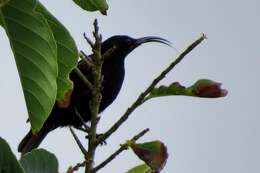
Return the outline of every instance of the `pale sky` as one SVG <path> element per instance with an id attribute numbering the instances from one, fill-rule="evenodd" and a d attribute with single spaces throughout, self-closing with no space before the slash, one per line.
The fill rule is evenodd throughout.
<path id="1" fill-rule="evenodd" d="M 152 0 L 130 0 L 126 1 L 114 0 L 109 0 L 110 9 L 107 16 L 102 16 L 98 13 L 91 13 L 83 11 L 70 0 L 40 0 L 44 5 L 66 26 L 75 40 L 79 49 L 90 53 L 90 49 L 83 38 L 82 33 L 91 34 L 93 18 L 98 18 L 103 37 L 107 38 L 113 35 L 125 34 L 133 37 L 152 36 L 161 36 L 172 42 L 174 47 L 180 50 L 199 37 L 202 32 L 210 38 L 204 42 L 190 54 L 186 58 L 176 69 L 171 72 L 161 84 L 169 84 L 176 81 L 189 86 L 199 78 L 209 78 L 223 83 L 223 88 L 229 89 L 228 97 L 216 99 L 205 99 L 185 97 L 168 97 L 151 100 L 136 110 L 127 122 L 107 141 L 108 145 L 98 148 L 97 163 L 103 160 L 123 143 L 143 129 L 148 127 L 152 130 L 139 141 L 143 142 L 158 139 L 164 142 L 168 148 L 169 158 L 162 173 L 233 173 L 260 172 L 259 164 L 260 146 L 259 134 L 260 130 L 259 104 L 260 92 L 259 68 L 260 64 L 259 49 L 260 32 L 259 12 L 260 2 L 256 0 L 198 0 L 194 1 L 182 0 L 166 0 L 162 1 Z M 103 112 L 99 129 L 100 133 L 109 128 L 112 123 L 117 120 L 126 109 L 148 85 L 156 75 L 168 65 L 176 55 L 175 50 L 159 44 L 148 44 L 140 47 L 130 54 L 126 61 L 126 76 L 123 87 L 117 99 L 107 110 Z M 26 108 L 13 56 L 11 52 L 7 38 L 1 27 L 0 32 L 0 77 L 1 81 L 0 90 L 1 119 L 0 124 L 0 136 L 8 141 L 17 156 L 17 144 L 27 132 L 29 127 L 25 122 L 27 118 Z M 56 154 L 60 163 L 59 170 L 63 173 L 70 165 L 74 165 L 84 159 L 67 128 L 56 130 L 49 134 L 40 147 L 44 148 Z M 118 157 L 100 172 L 102 173 L 109 172 L 122 173 L 142 162 L 130 151 L 126 151 Z M 84 173 L 83 169 L 78 173 Z"/>

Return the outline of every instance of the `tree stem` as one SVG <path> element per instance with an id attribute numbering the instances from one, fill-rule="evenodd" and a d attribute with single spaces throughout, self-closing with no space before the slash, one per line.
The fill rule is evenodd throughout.
<path id="1" fill-rule="evenodd" d="M 98 29 L 98 24 L 96 19 L 94 22 L 94 29 L 95 27 L 93 34 L 95 38 L 95 43 L 93 49 L 94 54 L 93 55 L 93 68 L 92 73 L 94 81 L 93 83 L 92 94 L 92 100 L 91 100 L 89 105 L 91 114 L 91 123 L 89 135 L 88 146 L 88 151 L 86 155 L 86 162 L 85 173 L 91 173 L 93 172 L 94 162 L 95 153 L 97 145 L 96 138 L 96 131 L 97 127 L 98 119 L 99 108 L 101 100 L 102 75 L 101 72 L 103 61 L 102 62 L 101 48 L 102 38 L 100 34 L 99 36 Z"/>

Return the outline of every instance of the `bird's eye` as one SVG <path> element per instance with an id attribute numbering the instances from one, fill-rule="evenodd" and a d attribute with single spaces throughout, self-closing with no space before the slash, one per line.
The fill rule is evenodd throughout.
<path id="1" fill-rule="evenodd" d="M 132 40 L 131 42 L 131 39 L 127 39 L 126 42 L 127 44 L 131 44 Z"/>

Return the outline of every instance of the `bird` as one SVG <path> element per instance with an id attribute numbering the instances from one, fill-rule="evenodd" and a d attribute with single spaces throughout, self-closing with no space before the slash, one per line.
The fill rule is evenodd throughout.
<path id="1" fill-rule="evenodd" d="M 102 97 L 99 109 L 99 114 L 103 111 L 115 100 L 118 95 L 123 83 L 125 75 L 125 60 L 128 54 L 132 52 L 136 48 L 145 43 L 154 42 L 165 44 L 169 46 L 172 44 L 169 41 L 160 37 L 153 36 L 149 36 L 136 39 L 126 35 L 115 35 L 105 40 L 101 45 L 101 54 L 103 55 L 112 48 L 114 48 L 112 52 L 105 59 L 102 66 L 101 73 L 103 76 L 101 93 Z M 48 133 L 55 129 L 59 127 L 72 126 L 79 129 L 83 124 L 82 120 L 76 114 L 75 109 L 82 118 L 84 122 L 90 121 L 91 117 L 89 106 L 89 101 L 91 100 L 92 96 L 90 89 L 86 85 L 77 74 L 74 70 L 70 74 L 70 78 L 74 85 L 71 96 L 70 103 L 68 107 L 64 108 L 59 107 L 57 101 L 55 104 L 49 116 L 41 129 L 37 134 L 33 134 L 31 130 L 30 130 L 20 143 L 18 147 L 18 151 L 22 154 L 29 152 L 33 149 L 38 147 Z M 84 60 L 80 60 L 77 65 L 78 68 L 90 82 L 93 81 L 92 76 L 91 69 Z M 92 55 L 86 57 L 91 59 Z"/>

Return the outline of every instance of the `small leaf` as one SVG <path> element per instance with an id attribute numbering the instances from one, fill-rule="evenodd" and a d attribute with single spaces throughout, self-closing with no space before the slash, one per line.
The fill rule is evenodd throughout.
<path id="1" fill-rule="evenodd" d="M 142 165 L 137 166 L 129 170 L 127 173 L 152 173 L 152 172 L 151 168 L 147 165 L 146 164 L 142 164 Z"/>
<path id="2" fill-rule="evenodd" d="M 28 0 L 24 1 L 18 0 L 10 0 L 6 5 L 0 8 L 0 23 L 4 28 L 9 38 L 12 50 L 14 54 L 17 67 L 22 85 L 30 121 L 33 133 L 36 133 L 40 130 L 51 111 L 55 102 L 57 93 L 57 85 L 56 80 L 58 75 L 57 54 L 57 46 L 52 31 L 44 17 L 39 13 L 35 11 L 38 0 Z"/>
<path id="3" fill-rule="evenodd" d="M 163 168 L 167 160 L 168 156 L 167 149 L 165 145 L 162 142 L 158 141 L 151 141 L 153 142 L 149 142 L 138 144 L 132 143 L 130 146 L 133 150 L 135 154 L 156 172 L 160 172 Z"/>
<path id="4" fill-rule="evenodd" d="M 187 88 L 184 86 L 183 86 L 177 82 L 172 83 L 170 86 L 161 86 L 158 88 L 154 88 L 145 99 L 145 101 L 149 100 L 149 99 L 157 97 L 170 96 L 177 95 L 190 96 L 201 97 L 212 98 L 223 97 L 227 95 L 227 90 L 223 89 L 221 89 L 221 83 L 216 82 L 211 80 L 205 79 L 200 79 L 193 85 Z"/>
<path id="5" fill-rule="evenodd" d="M 22 156 L 22 157 L 20 160 L 20 162 L 24 169 L 26 173 L 58 173 L 58 163 L 57 159 L 54 154 L 51 153 L 43 149 L 35 149 L 37 150 L 32 150 L 32 151 Z"/>
<path id="6" fill-rule="evenodd" d="M 106 15 L 107 13 L 108 8 L 108 4 L 107 4 L 106 0 L 72 0 L 83 9 L 89 11 L 99 11 L 103 14 Z"/>
<path id="7" fill-rule="evenodd" d="M 15 156 L 12 152 L 8 144 L 5 140 L 0 137 L 0 173 L 24 173 L 24 171 L 23 169 L 17 160 Z"/>
<path id="8" fill-rule="evenodd" d="M 56 100 L 58 101 L 58 105 L 63 108 L 66 108 L 69 104 L 71 92 L 73 88 L 73 84 L 71 80 L 69 79 L 69 75 L 73 69 L 77 66 L 78 58 L 78 51 L 75 43 L 73 39 L 67 29 L 49 12 L 47 10 L 43 5 L 39 2 L 36 10 L 42 14 L 46 19 L 52 31 L 57 45 L 58 61 L 58 65 L 57 92 L 57 96 Z"/>

